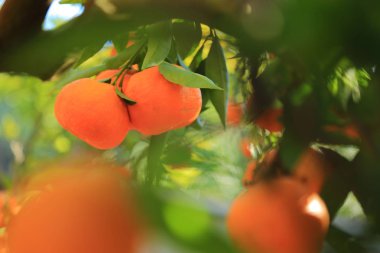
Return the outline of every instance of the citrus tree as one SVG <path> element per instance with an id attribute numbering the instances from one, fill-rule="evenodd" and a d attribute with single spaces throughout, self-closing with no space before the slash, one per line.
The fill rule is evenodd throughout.
<path id="1" fill-rule="evenodd" d="M 379 3 L 371 1 L 225 0 L 61 0 L 60 5 L 80 5 L 84 10 L 78 17 L 56 25 L 52 30 L 43 30 L 51 0 L 6 0 L 0 10 L 0 161 L 2 193 L 1 246 L 3 251 L 12 253 L 123 252 L 226 252 L 301 253 L 334 252 L 379 252 L 380 210 L 380 172 L 378 168 L 380 152 L 379 78 L 378 70 L 380 34 Z"/>

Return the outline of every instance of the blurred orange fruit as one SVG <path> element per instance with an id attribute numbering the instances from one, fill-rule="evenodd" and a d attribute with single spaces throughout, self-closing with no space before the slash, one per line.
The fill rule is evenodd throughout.
<path id="1" fill-rule="evenodd" d="M 92 79 L 84 78 L 75 81 L 67 85 L 61 90 L 56 99 L 55 106 L 55 116 L 62 127 L 77 137 L 94 147 L 100 149 L 108 149 L 116 147 L 122 142 L 130 128 L 130 123 L 126 104 L 118 96 L 115 91 L 113 86 L 108 84 L 102 83 Z"/>
<path id="2" fill-rule="evenodd" d="M 134 128 L 145 135 L 157 135 L 170 130 L 181 128 L 190 124 L 197 118 L 201 110 L 202 104 L 202 98 L 200 88 L 195 88 L 185 87 L 171 82 L 165 79 L 156 66 L 142 71 L 133 75 L 130 80 L 124 91 L 126 96 L 137 102 L 136 104 L 129 106 L 130 118 Z"/>
<path id="3" fill-rule="evenodd" d="M 304 184 L 313 192 L 320 192 L 323 186 L 329 167 L 329 166 L 322 153 L 309 148 L 302 154 L 294 168 L 293 173 L 296 178 Z"/>
<path id="4" fill-rule="evenodd" d="M 283 110 L 280 108 L 270 108 L 265 111 L 255 120 L 255 124 L 261 128 L 266 129 L 271 132 L 281 132 L 284 128 L 283 124 L 281 123 L 280 118 L 283 114 Z"/>
<path id="5" fill-rule="evenodd" d="M 227 108 L 227 116 L 226 120 L 228 125 L 237 126 L 240 124 L 243 118 L 244 111 L 243 110 L 243 104 L 239 103 L 229 102 Z"/>
<path id="6" fill-rule="evenodd" d="M 38 184 L 35 184 L 33 194 L 26 192 L 30 196 L 24 203 L 20 211 L 10 221 L 7 227 L 7 244 L 11 253 L 108 253 L 137 252 L 142 234 L 140 219 L 129 186 L 128 181 L 115 170 L 104 168 L 87 169 L 70 169 L 64 172 L 60 171 L 54 173 L 50 172 L 41 176 Z"/>
<path id="7" fill-rule="evenodd" d="M 243 185 L 246 186 L 250 185 L 252 182 L 254 177 L 254 173 L 257 165 L 257 161 L 255 160 L 251 160 L 247 165 L 242 181 Z"/>
<path id="8" fill-rule="evenodd" d="M 293 178 L 284 177 L 269 181 L 259 182 L 251 187 L 235 199 L 228 214 L 227 223 L 228 230 L 232 238 L 241 249 L 245 252 L 276 253 L 319 253 L 321 249 L 324 237 L 329 225 L 329 215 L 326 207 L 323 201 L 317 194 L 313 194 L 306 190 L 302 184 Z"/>
<path id="9" fill-rule="evenodd" d="M 240 142 L 240 149 L 242 153 L 246 158 L 250 159 L 252 158 L 252 154 L 250 150 L 250 148 L 251 142 L 249 138 L 243 138 Z"/>
<path id="10" fill-rule="evenodd" d="M 343 134 L 348 137 L 354 139 L 360 139 L 360 135 L 359 131 L 355 125 L 351 124 L 344 127 L 340 127 L 335 125 L 328 125 L 324 126 L 324 130 L 328 132 L 335 133 L 339 133 Z"/>

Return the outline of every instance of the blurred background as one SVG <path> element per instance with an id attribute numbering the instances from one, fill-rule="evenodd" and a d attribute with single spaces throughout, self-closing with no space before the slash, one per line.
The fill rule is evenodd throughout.
<path id="1" fill-rule="evenodd" d="M 216 110 L 208 100 L 200 119 L 191 126 L 171 132 L 162 156 L 164 174 L 160 183 L 163 188 L 159 193 L 146 193 L 143 205 L 147 205 L 153 220 L 156 220 L 161 233 L 141 251 L 150 252 L 153 247 L 155 252 L 237 252 L 229 241 L 224 222 L 225 217 L 231 203 L 243 189 L 244 175 L 249 162 L 258 158 L 269 149 L 278 144 L 281 134 L 273 133 L 249 123 L 248 113 L 252 94 L 249 69 L 244 68 L 246 63 L 238 57 L 240 53 L 233 38 L 220 32 L 221 44 L 226 57 L 230 84 L 226 129 L 222 126 Z M 54 77 L 48 81 L 27 75 L 0 73 L 0 177 L 2 190 L 9 189 L 19 178 L 55 162 L 65 161 L 83 156 L 93 159 L 101 158 L 111 162 L 131 169 L 137 181 L 143 182 L 149 139 L 135 131 L 130 131 L 124 142 L 117 148 L 106 151 L 97 151 L 63 129 L 58 123 L 54 115 L 54 104 L 56 96 L 61 87 L 60 77 Z M 339 231 L 329 237 L 336 244 L 345 244 L 366 230 L 366 217 L 360 204 L 351 191 L 346 197 L 333 222 Z M 366 86 L 368 79 L 364 70 L 359 76 L 360 69 L 347 68 L 340 72 L 337 69 L 337 80 L 330 84 L 331 91 L 343 103 L 353 96 L 360 97 L 360 88 Z M 62 4 L 54 0 L 43 24 L 44 31 L 53 30 L 83 13 L 84 7 L 80 4 Z M 107 41 L 98 52 L 78 66 L 77 70 L 85 70 L 98 65 L 111 56 L 114 46 L 111 41 Z M 371 252 L 380 252 L 377 237 L 365 242 Z M 355 157 L 358 148 L 352 146 L 339 149 L 346 157 Z M 323 252 L 344 252 L 334 250 L 327 239 Z M 205 56 L 211 44 L 205 43 Z M 203 35 L 207 33 L 208 27 L 202 26 Z M 300 89 L 299 96 L 305 91 Z"/>

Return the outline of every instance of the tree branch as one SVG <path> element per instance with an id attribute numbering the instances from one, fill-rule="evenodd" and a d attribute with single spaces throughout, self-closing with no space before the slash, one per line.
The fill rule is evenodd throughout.
<path id="1" fill-rule="evenodd" d="M 240 1 L 232 0 L 224 0 L 219 2 L 204 0 L 179 0 L 174 3 L 170 0 L 143 0 L 121 1 L 115 0 L 115 5 L 117 12 L 111 15 L 107 15 L 98 8 L 94 6 L 79 17 L 54 31 L 48 32 L 41 32 L 35 37 L 29 40 L 23 40 L 17 47 L 12 47 L 6 50 L 0 50 L 0 71 L 17 72 L 23 72 L 43 78 L 48 78 L 58 69 L 68 55 L 81 49 L 87 45 L 97 41 L 108 40 L 118 33 L 135 29 L 139 26 L 153 23 L 158 21 L 176 18 L 190 19 L 201 22 L 220 29 L 237 37 L 247 42 L 246 44 L 252 47 L 250 43 L 251 39 L 241 25 L 238 10 Z M 255 48 L 257 51 L 262 50 L 256 44 Z"/>
<path id="2" fill-rule="evenodd" d="M 15 44 L 18 44 L 29 37 L 40 32 L 41 31 L 41 27 L 47 12 L 50 5 L 50 0 L 6 0 L 0 11 L 0 51 L 4 51 L 11 46 L 15 46 Z"/>

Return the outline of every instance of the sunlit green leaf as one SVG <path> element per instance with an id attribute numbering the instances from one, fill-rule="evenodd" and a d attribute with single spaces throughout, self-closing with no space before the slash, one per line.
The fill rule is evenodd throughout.
<path id="1" fill-rule="evenodd" d="M 74 67 L 75 68 L 79 66 L 84 62 L 90 58 L 102 49 L 105 42 L 103 40 L 103 42 L 92 44 L 94 45 L 90 45 L 83 49 L 81 54 L 79 58 L 75 64 Z"/>
<path id="2" fill-rule="evenodd" d="M 214 84 L 213 81 L 206 77 L 201 75 L 184 69 L 178 66 L 173 65 L 165 62 L 164 62 L 159 65 L 159 70 L 162 75 L 169 81 L 174 83 L 188 87 L 199 88 L 214 89 L 221 90 L 221 88 Z"/>
<path id="3" fill-rule="evenodd" d="M 142 65 L 142 69 L 145 69 L 154 66 L 158 65 L 163 62 L 170 52 L 172 41 L 171 24 L 168 22 L 163 22 L 150 26 L 149 31 L 150 35 L 148 41 L 148 50 Z"/>

